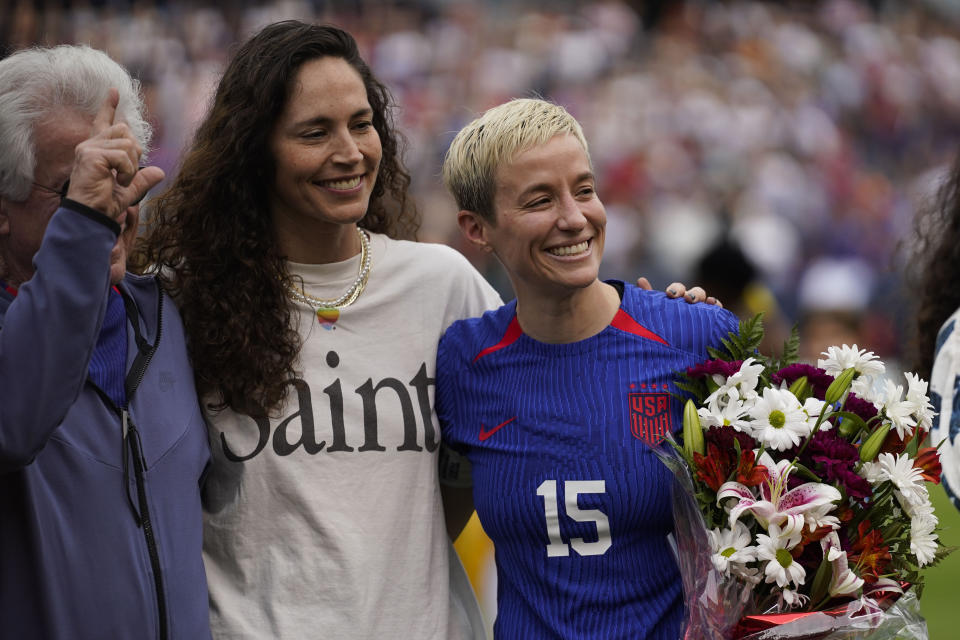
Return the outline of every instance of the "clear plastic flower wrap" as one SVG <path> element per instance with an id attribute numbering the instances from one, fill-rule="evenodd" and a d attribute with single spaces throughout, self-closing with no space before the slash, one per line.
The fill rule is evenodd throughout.
<path id="1" fill-rule="evenodd" d="M 687 618 L 683 640 L 730 640 L 740 620 L 745 613 L 750 602 L 751 585 L 724 576 L 713 566 L 706 525 L 696 500 L 691 476 L 684 460 L 672 447 L 665 443 L 654 451 L 674 475 L 672 502 L 674 529 L 671 541 L 681 574 Z"/>
<path id="2" fill-rule="evenodd" d="M 920 614 L 919 600 L 912 591 L 908 591 L 891 603 L 879 603 L 875 601 L 855 601 L 829 611 L 767 616 L 751 616 L 745 629 L 743 620 L 733 637 L 739 640 L 849 640 L 859 639 L 880 640 L 929 640 L 926 623 Z M 751 621 L 763 628 L 754 632 L 748 631 Z"/>
<path id="3" fill-rule="evenodd" d="M 793 336 L 779 359 L 763 356 L 757 349 L 763 329 L 758 317 L 740 324 L 740 331 L 724 342 L 725 350 L 710 350 L 712 359 L 688 370 L 677 386 L 689 395 L 678 440 L 669 435 L 656 452 L 673 474 L 674 546 L 683 584 L 687 618 L 684 640 L 715 640 L 893 638 L 924 640 L 929 637 L 918 607 L 924 570 L 948 554 L 936 534 L 938 524 L 926 484 L 939 482 L 941 468 L 936 447 L 922 447 L 933 414 L 923 381 L 907 372 L 907 390 L 883 377 L 884 365 L 871 353 L 853 346 L 830 347 L 816 366 L 796 363 L 797 341 Z"/>

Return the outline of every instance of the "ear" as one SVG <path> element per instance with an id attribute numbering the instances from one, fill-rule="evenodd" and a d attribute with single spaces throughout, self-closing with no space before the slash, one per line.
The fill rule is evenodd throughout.
<path id="1" fill-rule="evenodd" d="M 458 223 L 464 237 L 472 244 L 483 251 L 490 253 L 492 249 L 487 240 L 487 230 L 489 223 L 478 214 L 472 211 L 462 210 L 458 214 Z"/>

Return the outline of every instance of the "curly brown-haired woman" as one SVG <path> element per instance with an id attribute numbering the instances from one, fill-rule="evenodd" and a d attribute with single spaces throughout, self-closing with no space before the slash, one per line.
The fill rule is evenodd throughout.
<path id="1" fill-rule="evenodd" d="M 458 252 L 442 246 L 406 241 L 416 228 L 416 214 L 406 195 L 409 178 L 401 163 L 399 137 L 391 119 L 391 98 L 358 54 L 353 37 L 339 29 L 290 21 L 268 26 L 241 47 L 225 71 L 211 107 L 170 189 L 154 202 L 138 263 L 160 269 L 164 283 L 180 304 L 198 384 L 209 420 L 214 463 L 204 489 L 206 511 L 204 545 L 215 637 L 397 637 L 446 639 L 483 636 L 477 618 L 468 621 L 473 599 L 447 539 L 437 480 L 438 433 L 432 407 L 436 348 L 441 333 L 452 321 L 498 306 L 500 298 Z"/>
<path id="2" fill-rule="evenodd" d="M 916 240 L 914 255 L 919 275 L 915 288 L 918 302 L 916 317 L 916 373 L 930 382 L 930 399 L 937 412 L 930 433 L 931 442 L 935 445 L 946 439 L 940 450 L 943 485 L 955 506 L 960 509 L 960 288 L 956 285 L 960 276 L 960 156 L 940 189 L 935 206 L 922 211 L 915 220 Z"/>

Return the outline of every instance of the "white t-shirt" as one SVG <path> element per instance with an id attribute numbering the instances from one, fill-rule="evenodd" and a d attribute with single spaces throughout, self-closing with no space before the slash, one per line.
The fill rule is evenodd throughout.
<path id="1" fill-rule="evenodd" d="M 322 323 L 310 307 L 297 303 L 303 346 L 298 367 L 303 377 L 294 381 L 278 417 L 258 420 L 229 411 L 209 415 L 214 463 L 204 489 L 205 514 L 204 555 L 209 585 L 213 634 L 217 638 L 396 638 L 445 640 L 483 637 L 478 608 L 446 533 L 437 479 L 437 455 L 440 432 L 433 408 L 436 350 L 441 333 L 456 319 L 478 315 L 501 304 L 499 296 L 457 251 L 444 246 L 393 240 L 371 233 L 372 264 L 368 284 L 356 302 Z M 320 265 L 289 264 L 290 271 L 303 277 L 306 293 L 317 298 L 337 298 L 352 282 L 360 266 L 358 256 L 340 263 Z"/>

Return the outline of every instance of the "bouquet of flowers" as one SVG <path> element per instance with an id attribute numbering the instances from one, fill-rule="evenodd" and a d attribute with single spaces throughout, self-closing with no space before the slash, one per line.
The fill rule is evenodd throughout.
<path id="1" fill-rule="evenodd" d="M 926 627 L 917 609 L 924 567 L 932 566 L 949 552 L 938 539 L 936 517 L 928 495 L 927 482 L 939 483 L 940 465 L 936 447 L 921 446 L 933 418 L 925 381 L 906 372 L 906 388 L 885 377 L 885 365 L 869 351 L 847 346 L 828 348 L 815 366 L 797 363 L 798 341 L 795 331 L 779 358 L 763 356 L 757 348 L 764 333 L 759 316 L 741 323 L 738 335 L 731 334 L 721 350 L 710 350 L 712 359 L 688 370 L 678 386 L 694 397 L 685 406 L 682 439 L 659 448 L 661 458 L 675 473 L 680 489 L 674 492 L 675 540 L 688 608 L 687 638 L 927 638 Z"/>

